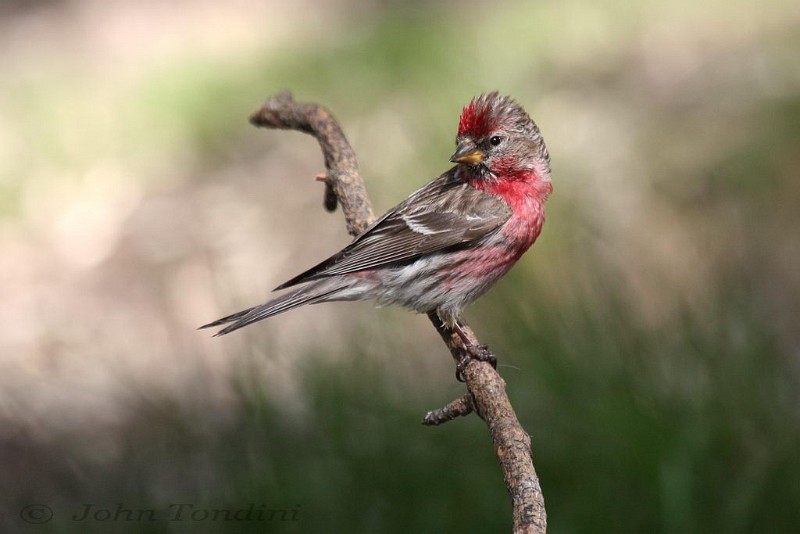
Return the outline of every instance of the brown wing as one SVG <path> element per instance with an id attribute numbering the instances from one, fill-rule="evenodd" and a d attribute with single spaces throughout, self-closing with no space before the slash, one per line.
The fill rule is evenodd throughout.
<path id="1" fill-rule="evenodd" d="M 279 289 L 325 277 L 361 271 L 387 265 L 410 261 L 424 255 L 483 238 L 503 225 L 510 217 L 512 212 L 506 203 L 500 199 L 474 188 L 455 178 L 455 169 L 452 169 L 413 194 L 374 223 L 345 248 L 325 261 L 281 285 Z"/>

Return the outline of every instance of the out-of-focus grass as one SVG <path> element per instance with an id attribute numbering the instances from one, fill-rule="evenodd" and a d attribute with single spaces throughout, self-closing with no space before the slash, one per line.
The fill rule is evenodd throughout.
<path id="1" fill-rule="evenodd" d="M 530 432 L 553 532 L 794 532 L 800 529 L 798 355 L 798 168 L 800 80 L 796 58 L 799 14 L 790 2 L 629 3 L 611 1 L 472 4 L 384 3 L 364 11 L 344 1 L 353 16 L 331 21 L 325 32 L 228 57 L 186 50 L 122 69 L 53 51 L 33 61 L 5 63 L 12 75 L 1 80 L 0 118 L 13 127 L 0 133 L 0 246 L 9 266 L 3 303 L 3 394 L 0 398 L 5 503 L 0 525 L 19 531 L 18 511 L 27 503 L 47 502 L 57 514 L 40 532 L 130 531 L 423 532 L 508 531 L 511 511 L 485 428 L 475 417 L 430 430 L 417 424 L 424 412 L 459 395 L 448 356 L 423 318 L 351 303 L 303 311 L 210 343 L 192 327 L 238 305 L 253 304 L 292 272 L 347 241 L 340 219 L 319 212 L 319 193 L 308 184 L 322 163 L 311 140 L 298 134 L 253 132 L 242 123 L 266 95 L 289 87 L 299 99 L 320 101 L 334 109 L 354 144 L 377 206 L 384 209 L 446 167 L 459 107 L 480 91 L 499 89 L 517 96 L 543 128 L 553 159 L 555 190 L 543 236 L 520 265 L 467 315 L 483 340 L 495 349 L 520 419 Z M 247 503 L 299 510 L 299 522 L 77 523 L 64 520 L 84 502 L 161 510 L 178 501 L 212 508 L 247 507 Z"/>
<path id="2" fill-rule="evenodd" d="M 740 314 L 741 303 L 725 302 L 713 324 L 685 315 L 675 331 L 644 331 L 611 291 L 599 291 L 607 307 L 601 316 L 594 304 L 555 312 L 544 299 L 532 299 L 537 322 L 520 321 L 519 309 L 494 316 L 510 327 L 494 345 L 504 357 L 501 368 L 521 420 L 532 434 L 537 468 L 545 491 L 552 530 L 556 532 L 755 532 L 791 532 L 798 521 L 796 474 L 800 468 L 795 452 L 800 442 L 795 378 L 782 373 L 773 335 L 759 318 Z M 138 407 L 136 418 L 126 424 L 126 445 L 114 465 L 82 469 L 80 479 L 65 475 L 54 508 L 73 511 L 78 500 L 113 506 L 120 499 L 139 507 L 163 510 L 170 502 L 195 502 L 197 507 L 240 508 L 253 501 L 278 509 L 298 509 L 299 522 L 269 523 L 269 531 L 472 531 L 507 531 L 510 508 L 484 426 L 474 417 L 431 430 L 418 424 L 422 412 L 448 399 L 437 390 L 417 391 L 403 364 L 376 364 L 374 354 L 355 353 L 349 363 L 308 362 L 300 395 L 306 405 L 279 407 L 263 390 L 258 372 L 243 368 L 237 382 L 241 408 L 233 418 L 213 424 L 164 400 L 151 400 Z M 163 531 L 237 532 L 261 531 L 265 525 L 253 522 L 205 523 L 154 525 Z M 88 460 L 80 450 L 67 451 L 79 464 Z M 71 530 L 62 524 L 53 532 L 85 531 L 85 524 Z"/>
<path id="3" fill-rule="evenodd" d="M 590 525 L 602 532 L 673 532 L 790 532 L 800 519 L 792 504 L 800 495 L 793 481 L 800 467 L 795 451 L 799 442 L 797 377 L 787 372 L 774 329 L 756 310 L 748 309 L 747 295 L 734 288 L 723 288 L 711 311 L 701 317 L 686 309 L 671 326 L 655 329 L 645 328 L 617 296 L 625 289 L 614 286 L 597 289 L 587 302 L 555 308 L 545 299 L 539 299 L 533 283 L 531 298 L 524 309 L 513 309 L 494 317 L 501 324 L 514 324 L 521 315 L 531 317 L 496 344 L 522 369 L 505 369 L 512 398 L 521 409 L 520 417 L 533 436 L 541 479 L 548 488 L 548 511 L 556 519 L 552 525 L 556 531 L 588 531 Z"/>

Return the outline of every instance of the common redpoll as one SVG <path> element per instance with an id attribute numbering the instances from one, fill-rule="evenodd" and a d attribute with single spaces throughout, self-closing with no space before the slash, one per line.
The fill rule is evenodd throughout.
<path id="1" fill-rule="evenodd" d="M 268 302 L 209 323 L 200 328 L 229 324 L 214 335 L 223 335 L 255 322 L 303 305 L 332 301 L 375 300 L 382 304 L 398 304 L 424 314 L 435 311 L 446 327 L 457 330 L 462 309 L 485 293 L 514 265 L 540 234 L 544 221 L 544 203 L 552 190 L 548 152 L 538 127 L 520 105 L 510 98 L 495 92 L 479 96 L 464 107 L 458 124 L 457 149 L 449 161 L 458 164 L 420 189 L 380 218 L 338 253 L 276 288 L 299 287 Z"/>

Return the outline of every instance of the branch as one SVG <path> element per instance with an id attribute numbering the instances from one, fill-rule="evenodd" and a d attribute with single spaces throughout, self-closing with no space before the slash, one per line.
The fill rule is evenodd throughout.
<path id="1" fill-rule="evenodd" d="M 503 470 L 505 482 L 513 503 L 514 533 L 544 533 L 546 529 L 546 512 L 538 478 L 533 465 L 530 437 L 521 426 L 506 393 L 504 381 L 491 365 L 476 358 L 471 360 L 462 370 L 468 393 L 444 407 L 428 413 L 423 422 L 430 425 L 440 424 L 475 410 L 488 426 L 493 442 L 494 450 Z M 376 219 L 359 171 L 355 154 L 340 127 L 329 111 L 318 104 L 296 103 L 288 91 L 269 98 L 265 104 L 250 117 L 250 122 L 259 127 L 299 130 L 314 136 L 319 143 L 324 156 L 326 173 L 318 178 L 325 182 L 325 208 L 332 212 L 340 204 L 346 220 L 348 232 L 355 237 L 364 230 Z M 456 362 L 479 349 L 484 356 L 493 356 L 486 346 L 481 346 L 473 331 L 466 324 L 460 327 L 469 344 L 465 344 L 461 336 L 443 326 L 436 313 L 430 313 L 429 318 L 449 349 Z"/>
<path id="2" fill-rule="evenodd" d="M 475 408 L 473 398 L 471 394 L 468 392 L 443 407 L 429 412 L 423 418 L 423 425 L 430 426 L 437 426 L 461 416 L 466 416 L 473 412 Z"/>
<path id="3" fill-rule="evenodd" d="M 298 130 L 314 136 L 322 147 L 327 173 L 323 180 L 326 184 L 324 205 L 330 211 L 334 211 L 339 202 L 345 215 L 348 232 L 355 237 L 363 231 L 376 219 L 362 179 L 359 174 L 356 156 L 339 125 L 326 108 L 316 104 L 300 104 L 295 102 L 289 92 L 283 92 L 268 99 L 264 106 L 251 115 L 250 121 L 254 126 Z"/>

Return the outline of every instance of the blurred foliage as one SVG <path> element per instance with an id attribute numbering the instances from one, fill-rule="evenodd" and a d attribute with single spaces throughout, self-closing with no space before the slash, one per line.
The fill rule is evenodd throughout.
<path id="1" fill-rule="evenodd" d="M 91 2 L 40 2 L 28 12 L 17 1 L 2 24 L 10 46 L 0 56 L 6 75 L 0 84 L 0 194 L 0 252 L 5 257 L 0 412 L 4 503 L 0 521 L 3 530 L 41 532 L 504 532 L 510 529 L 510 505 L 485 427 L 475 416 L 432 429 L 418 425 L 424 413 L 460 395 L 447 353 L 422 317 L 355 304 L 300 311 L 296 323 L 281 318 L 229 340 L 206 340 L 192 326 L 254 300 L 305 263 L 294 254 L 323 254 L 345 238 L 338 217 L 318 213 L 319 193 L 301 181 L 321 165 L 312 142 L 296 133 L 253 134 L 243 120 L 268 94 L 290 88 L 298 99 L 324 103 L 337 114 L 356 149 L 378 210 L 392 204 L 446 166 L 459 108 L 474 94 L 498 88 L 521 101 L 541 125 L 553 158 L 554 191 L 543 236 L 522 263 L 468 314 L 478 334 L 501 357 L 500 370 L 523 425 L 532 434 L 534 454 L 547 505 L 550 532 L 785 533 L 800 531 L 800 334 L 800 238 L 800 66 L 800 9 L 789 1 L 628 2 L 341 2 L 314 9 L 270 4 L 254 45 L 231 45 L 235 53 L 209 53 L 210 46 L 161 47 L 154 32 L 131 39 L 142 55 L 124 62 L 103 49 L 72 48 L 47 39 L 48 9 L 94 14 Z M 169 503 L 236 509 L 255 503 L 298 511 L 299 522 L 73 522 L 62 519 L 87 502 L 164 510 Z M 57 519 L 35 528 L 16 519 L 23 505 L 48 502 Z M 202 12 L 186 3 L 167 27 Z M 40 42 L 27 38 L 30 20 L 38 23 Z M 287 37 L 266 42 L 290 21 Z M 196 21 L 202 35 L 215 29 Z"/>

